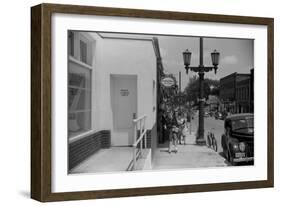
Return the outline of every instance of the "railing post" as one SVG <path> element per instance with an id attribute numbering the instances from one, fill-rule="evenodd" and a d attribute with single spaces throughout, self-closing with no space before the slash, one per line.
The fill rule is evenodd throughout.
<path id="1" fill-rule="evenodd" d="M 140 155 L 141 158 L 143 154 L 143 148 L 147 148 L 147 133 L 145 125 L 146 123 L 146 117 L 144 114 L 144 116 L 133 120 L 133 130 L 134 128 L 133 135 L 133 141 L 134 139 L 133 148 L 133 161 L 132 170 L 136 170 L 136 165 L 137 159 Z M 139 133 L 138 135 L 138 131 L 139 129 Z"/>
<path id="2" fill-rule="evenodd" d="M 137 138 L 137 122 L 133 122 L 134 126 L 132 127 L 134 127 L 133 136 L 133 144 L 136 142 Z"/>
<path id="3" fill-rule="evenodd" d="M 144 136 L 144 148 L 147 148 L 147 130 Z M 145 115 L 144 122 L 144 130 L 146 127 L 146 117 Z"/>
<path id="4" fill-rule="evenodd" d="M 144 136 L 144 148 L 147 148 L 147 131 Z"/>
<path id="5" fill-rule="evenodd" d="M 133 125 L 134 123 L 133 127 L 134 131 L 133 132 L 133 145 L 136 141 L 137 137 L 137 132 L 136 134 L 137 128 L 137 122 L 133 121 Z M 134 145 L 133 148 L 133 165 L 132 170 L 135 170 L 136 160 L 136 149 Z"/>
<path id="6" fill-rule="evenodd" d="M 141 138 L 140 143 L 140 155 L 142 158 L 142 148 L 143 140 Z"/>
<path id="7" fill-rule="evenodd" d="M 139 136 L 140 134 L 139 139 L 141 137 L 143 130 L 142 132 L 143 128 L 143 119 L 140 119 L 140 132 Z M 142 137 L 139 143 L 140 145 L 140 157 L 142 157 L 142 145 L 143 147 L 142 142 L 143 144 Z"/>
<path id="8" fill-rule="evenodd" d="M 133 150 L 133 170 L 135 170 L 136 164 L 136 147 L 134 147 Z"/>

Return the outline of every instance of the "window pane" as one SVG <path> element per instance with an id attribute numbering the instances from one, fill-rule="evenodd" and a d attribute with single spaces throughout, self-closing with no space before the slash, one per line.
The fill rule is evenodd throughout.
<path id="1" fill-rule="evenodd" d="M 69 31 L 68 35 L 69 43 L 69 54 L 72 56 L 74 56 L 74 33 L 70 31 Z"/>
<path id="2" fill-rule="evenodd" d="M 69 137 L 77 136 L 78 135 L 88 131 L 91 129 L 91 112 L 89 111 L 85 111 L 87 112 L 70 112 L 68 116 L 68 129 Z"/>
<path id="3" fill-rule="evenodd" d="M 79 110 L 90 110 L 91 108 L 91 92 L 87 90 L 74 88 L 69 87 L 68 92 L 69 101 L 68 102 L 69 111 L 71 112 Z"/>
<path id="4" fill-rule="evenodd" d="M 80 60 L 83 62 L 87 64 L 87 44 L 83 41 L 80 40 Z"/>
<path id="5" fill-rule="evenodd" d="M 73 62 L 69 62 L 68 79 L 68 114 L 69 112 L 68 119 L 68 127 L 69 137 L 73 137 L 84 133 L 91 129 L 91 89 L 91 70 Z"/>
<path id="6" fill-rule="evenodd" d="M 69 85 L 74 86 L 81 88 L 85 88 L 85 75 L 82 74 L 84 73 L 70 73 L 69 76 Z"/>
<path id="7" fill-rule="evenodd" d="M 80 67 L 74 64 L 70 63 L 69 74 L 68 78 L 68 82 L 69 86 L 72 86 L 78 88 L 85 88 L 90 89 L 91 87 L 91 70 Z"/>

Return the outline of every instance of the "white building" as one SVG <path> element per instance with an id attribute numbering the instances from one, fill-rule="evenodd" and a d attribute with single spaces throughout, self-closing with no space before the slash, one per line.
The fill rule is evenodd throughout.
<path id="1" fill-rule="evenodd" d="M 147 114 L 146 127 L 149 131 L 149 145 L 151 145 L 151 139 L 156 139 L 157 81 L 157 59 L 161 59 L 157 40 L 156 38 L 133 35 L 127 36 L 116 34 L 88 32 L 74 32 L 70 31 L 69 34 L 68 85 L 68 109 L 69 113 L 68 122 L 69 150 L 69 167 L 71 168 L 100 148 L 115 146 L 129 146 L 133 144 L 133 119 Z"/>

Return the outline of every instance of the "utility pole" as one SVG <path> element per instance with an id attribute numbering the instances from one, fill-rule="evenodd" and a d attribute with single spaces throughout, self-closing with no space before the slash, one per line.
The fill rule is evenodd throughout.
<path id="1" fill-rule="evenodd" d="M 181 71 L 179 71 L 179 94 L 181 91 Z"/>
<path id="2" fill-rule="evenodd" d="M 190 70 L 199 74 L 199 124 L 198 135 L 196 139 L 196 143 L 199 145 L 205 145 L 206 143 L 204 136 L 204 108 L 205 104 L 204 91 L 204 74 L 209 71 L 214 70 L 216 74 L 216 72 L 218 68 L 219 58 L 220 53 L 215 50 L 215 51 L 211 53 L 211 55 L 213 66 L 204 66 L 203 61 L 203 37 L 200 37 L 199 41 L 200 47 L 200 57 L 199 66 L 193 67 L 190 66 L 191 54 L 191 52 L 187 50 L 183 53 L 184 63 L 186 71 L 187 74 L 189 69 Z"/>

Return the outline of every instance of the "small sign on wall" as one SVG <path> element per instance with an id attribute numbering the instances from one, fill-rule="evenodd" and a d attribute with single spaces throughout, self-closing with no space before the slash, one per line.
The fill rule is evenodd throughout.
<path id="1" fill-rule="evenodd" d="M 128 96 L 129 94 L 129 90 L 127 89 L 121 89 L 120 92 L 121 96 Z"/>

